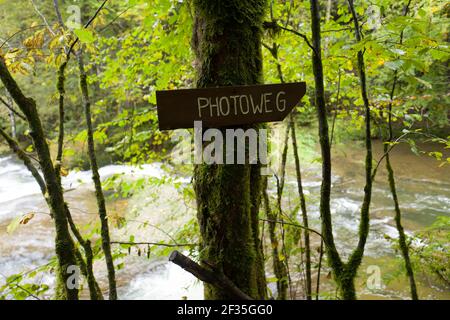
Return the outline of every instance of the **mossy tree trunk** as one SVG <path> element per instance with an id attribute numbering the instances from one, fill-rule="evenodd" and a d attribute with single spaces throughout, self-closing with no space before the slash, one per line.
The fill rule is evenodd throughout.
<path id="1" fill-rule="evenodd" d="M 300 206 L 302 217 L 302 222 L 305 229 L 303 230 L 304 242 L 305 266 L 305 291 L 307 300 L 312 300 L 312 288 L 311 265 L 311 251 L 309 229 L 309 224 L 306 205 L 306 201 L 304 192 L 303 187 L 299 153 L 298 148 L 296 132 L 295 123 L 293 114 L 292 113 L 290 118 L 291 126 L 291 133 L 293 150 L 296 170 L 297 185 L 300 201 Z"/>
<path id="2" fill-rule="evenodd" d="M 334 277 L 337 282 L 339 278 L 337 274 L 341 274 L 344 266 L 335 245 L 332 227 L 332 220 L 330 207 L 331 193 L 331 151 L 325 99 L 324 84 L 323 67 L 321 53 L 321 37 L 320 14 L 320 8 L 318 0 L 310 0 L 311 20 L 312 42 L 313 49 L 312 60 L 315 83 L 315 104 L 317 112 L 319 125 L 319 140 L 321 149 L 322 165 L 322 180 L 320 196 L 320 212 L 322 227 L 321 226 L 324 244 L 330 265 L 333 271 Z"/>
<path id="3" fill-rule="evenodd" d="M 94 131 L 91 113 L 91 104 L 87 81 L 87 73 L 86 75 L 83 59 L 83 52 L 81 48 L 77 54 L 80 77 L 80 89 L 81 91 L 87 129 L 88 153 L 90 165 L 92 173 L 92 179 L 94 183 L 96 197 L 101 227 L 101 235 L 102 249 L 105 256 L 105 260 L 108 274 L 109 296 L 109 300 L 117 300 L 117 287 L 116 283 L 114 262 L 110 242 L 110 235 L 106 205 L 106 203 L 100 178 L 99 169 L 95 152 Z"/>
<path id="4" fill-rule="evenodd" d="M 364 199 L 361 207 L 358 240 L 358 244 L 351 254 L 347 262 L 343 262 L 335 244 L 332 227 L 332 220 L 330 207 L 331 189 L 331 150 L 324 91 L 324 80 L 321 53 L 320 8 L 318 0 L 310 0 L 311 8 L 311 24 L 313 48 L 313 71 L 315 79 L 315 101 L 319 122 L 319 133 L 322 156 L 322 180 L 320 206 L 320 211 L 322 223 L 322 232 L 324 244 L 330 265 L 339 290 L 340 297 L 346 300 L 356 300 L 356 292 L 354 282 L 358 269 L 361 264 L 369 231 L 369 212 L 372 190 L 372 158 L 370 109 L 367 92 L 364 60 L 362 51 L 358 51 L 358 70 L 361 87 L 361 95 L 364 102 L 365 114 L 365 129 L 366 159 L 365 163 L 366 183 L 364 189 Z M 356 40 L 361 41 L 360 29 L 352 0 L 348 0 L 349 7 L 353 18 Z"/>
<path id="5" fill-rule="evenodd" d="M 58 268 L 57 281 L 58 279 L 57 299 L 78 300 L 78 288 L 74 287 L 70 289 L 67 285 L 71 280 L 71 274 L 67 272 L 68 267 L 77 265 L 74 243 L 70 235 L 66 213 L 66 207 L 62 189 L 54 167 L 47 142 L 37 110 L 36 104 L 34 100 L 25 96 L 11 75 L 4 61 L 0 56 L 0 78 L 11 96 L 14 100 L 19 108 L 26 117 L 35 149 L 39 159 L 40 166 L 46 186 L 46 200 L 49 205 L 54 220 L 56 232 L 55 245 L 55 249 L 58 262 Z"/>
<path id="6" fill-rule="evenodd" d="M 414 273 L 411 262 L 409 252 L 409 247 L 407 243 L 407 238 L 404 231 L 401 220 L 401 211 L 398 199 L 394 171 L 391 164 L 388 150 L 388 146 L 385 144 L 384 151 L 386 154 L 386 168 L 388 172 L 388 180 L 390 188 L 394 203 L 395 215 L 395 221 L 397 230 L 399 234 L 399 244 L 402 256 L 404 260 L 405 264 L 406 273 L 408 277 L 410 283 L 410 287 L 411 295 L 412 300 L 418 300 L 417 286 L 415 280 Z"/>
<path id="7" fill-rule="evenodd" d="M 407 274 L 410 284 L 411 296 L 412 300 L 419 300 L 417 288 L 409 253 L 409 247 L 407 243 L 407 240 L 402 223 L 402 216 L 399 202 L 397 192 L 394 170 L 391 163 L 388 145 L 392 142 L 393 138 L 392 115 L 392 103 L 395 96 L 395 92 L 398 81 L 398 73 L 396 69 L 394 72 L 392 88 L 390 94 L 390 101 L 387 108 L 388 120 L 386 137 L 383 137 L 384 143 L 384 149 L 387 173 L 388 173 L 388 181 L 393 199 L 394 203 L 396 228 L 399 234 L 399 245 L 401 253 L 405 263 L 406 274 Z M 411 0 L 409 0 L 404 9 L 403 16 L 408 16 L 411 3 Z M 403 44 L 404 33 L 402 29 L 400 36 L 399 44 Z"/>
<path id="8" fill-rule="evenodd" d="M 262 249 L 259 237 L 259 209 L 261 198 L 262 181 L 259 165 L 210 165 L 202 164 L 196 166 L 194 173 L 194 186 L 197 198 L 198 216 L 202 240 L 201 251 L 201 259 L 217 267 L 244 292 L 254 298 L 266 298 L 266 287 Z M 266 0 L 231 0 L 227 1 L 205 0 L 193 0 L 194 20 L 195 18 L 192 45 L 196 55 L 197 78 L 197 87 L 205 87 L 258 84 L 262 82 L 261 32 L 266 5 Z M 205 299 L 225 299 L 229 298 L 226 294 L 205 283 Z"/>

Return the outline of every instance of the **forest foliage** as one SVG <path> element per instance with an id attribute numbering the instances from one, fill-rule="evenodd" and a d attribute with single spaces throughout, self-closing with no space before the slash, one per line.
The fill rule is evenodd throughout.
<path id="1" fill-rule="evenodd" d="M 59 1 L 64 27 L 60 23 L 52 1 L 0 0 L 0 56 L 25 93 L 35 100 L 52 153 L 56 157 L 60 129 L 58 107 L 61 90 L 57 84 L 61 66 L 66 62 L 68 49 L 73 45 L 75 52 L 82 49 L 91 101 L 91 113 L 97 160 L 101 166 L 112 163 L 140 165 L 156 161 L 171 162 L 171 153 L 175 144 L 171 133 L 158 131 L 156 91 L 195 87 L 195 55 L 191 47 L 193 28 L 193 0 L 132 0 L 106 1 L 103 9 L 90 21 L 103 2 L 95 0 Z M 355 36 L 352 14 L 345 0 L 320 1 L 323 75 L 326 110 L 333 138 L 339 141 L 364 140 L 365 116 L 364 99 L 361 95 L 357 55 L 363 53 L 372 120 L 371 139 L 381 139 L 388 123 L 393 125 L 394 138 L 385 142 L 389 149 L 400 143 L 407 143 L 414 154 L 426 154 L 440 162 L 441 166 L 450 165 L 450 158 L 441 150 L 425 151 L 420 148 L 422 142 L 436 143 L 450 149 L 449 120 L 449 23 L 450 5 L 445 0 L 354 1 L 362 36 L 359 42 Z M 295 111 L 296 125 L 316 127 L 315 90 L 310 9 L 310 1 L 290 0 L 269 1 L 262 29 L 263 78 L 265 83 L 306 81 L 307 94 Z M 79 66 L 72 57 L 65 70 L 63 94 L 65 102 L 65 142 L 59 174 L 65 177 L 70 171 L 90 169 L 92 163 L 88 151 L 88 132 L 79 85 Z M 432 230 L 442 230 L 448 235 L 449 222 L 443 217 L 430 229 L 416 235 L 433 246 L 411 251 L 414 269 L 427 268 L 444 283 L 449 284 L 448 254 L 435 254 L 448 251 L 448 237 L 443 239 Z M 1 104 L 14 108 L 0 107 L 0 126 L 18 141 L 27 154 L 34 155 L 36 151 L 28 127 L 6 89 L 0 85 Z M 105 194 L 125 198 L 145 188 L 156 188 L 167 181 L 145 179 L 129 182 L 113 177 L 102 184 Z M 47 291 L 47 287 L 27 284 L 26 291 L 15 288 L 10 284 L 19 283 L 25 275 L 14 275 L 2 289 L 6 294 L 1 297 L 28 298 L 28 291 L 39 297 Z M 198 226 L 192 219 L 175 236 L 180 243 L 189 243 L 198 241 Z M 299 234 L 291 230 L 287 233 L 293 243 L 287 243 L 289 254 L 280 254 L 280 264 L 290 255 L 304 254 L 304 250 L 296 248 Z M 193 189 L 172 181 L 189 203 L 195 197 Z M 123 244 L 113 255 L 116 260 L 131 251 L 133 244 Z M 26 224 L 33 216 L 17 218 L 10 226 L 9 231 Z M 166 255 L 171 248 L 149 248 L 144 253 Z M 103 258 L 100 239 L 92 244 L 97 259 Z M 319 257 L 314 255 L 313 269 L 317 268 Z M 98 235 L 101 228 L 97 225 L 91 232 Z M 34 276 L 40 269 L 27 273 L 28 278 Z M 1 145 L 1 152 L 8 152 L 6 145 Z M 276 206 L 276 199 L 271 199 L 272 205 Z M 372 164 L 377 168 L 377 158 Z"/>

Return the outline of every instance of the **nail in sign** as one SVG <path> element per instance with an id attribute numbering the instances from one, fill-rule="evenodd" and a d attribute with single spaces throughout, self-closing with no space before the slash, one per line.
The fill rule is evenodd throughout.
<path id="1" fill-rule="evenodd" d="M 215 128 L 266 122 L 282 121 L 298 103 L 305 94 L 306 90 L 305 82 L 294 83 L 259 85 L 220 87 L 196 89 L 166 90 L 156 92 L 158 116 L 159 120 L 159 130 L 165 130 L 183 128 L 192 128 L 195 121 L 202 121 L 203 127 Z"/>

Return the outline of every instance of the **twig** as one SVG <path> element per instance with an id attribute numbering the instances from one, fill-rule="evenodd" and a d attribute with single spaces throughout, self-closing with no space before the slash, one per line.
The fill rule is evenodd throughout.
<path id="1" fill-rule="evenodd" d="M 259 220 L 269 222 L 282 224 L 289 225 L 304 229 L 314 233 L 318 235 L 322 238 L 324 238 L 323 237 L 321 233 L 315 230 L 310 228 L 306 228 L 306 227 L 297 223 L 290 223 L 285 221 L 273 220 L 264 219 L 260 218 Z"/>
<path id="2" fill-rule="evenodd" d="M 202 281 L 210 284 L 226 292 L 231 298 L 241 300 L 254 300 L 249 296 L 243 292 L 228 278 L 221 272 L 214 270 L 211 265 L 207 264 L 209 268 L 204 267 L 198 264 L 194 261 L 177 251 L 173 251 L 169 257 L 169 261 L 174 263 L 193 275 L 197 278 Z"/>
<path id="3" fill-rule="evenodd" d="M 402 138 L 403 138 L 409 134 L 409 132 L 407 132 L 398 137 L 392 144 L 388 150 L 386 151 L 378 161 L 373 171 L 372 176 L 372 180 L 375 178 L 377 171 L 383 159 L 389 154 Z"/>
<path id="4" fill-rule="evenodd" d="M 129 242 L 115 241 L 111 241 L 110 244 L 129 245 L 150 245 L 168 247 L 194 247 L 199 245 L 197 244 L 177 244 L 179 243 L 174 244 L 170 244 L 154 242 Z"/>
<path id="5" fill-rule="evenodd" d="M 36 299 L 37 300 L 41 300 L 41 299 L 25 288 L 18 284 L 15 284 L 16 287 L 24 291 L 30 295 L 28 296 L 30 296 Z"/>
<path id="6" fill-rule="evenodd" d="M 98 15 L 105 5 L 108 0 L 104 0 L 100 7 L 99 7 L 95 13 L 85 25 L 84 27 L 85 29 L 88 28 Z M 71 54 L 73 50 L 73 49 L 78 42 L 79 40 L 79 38 L 77 37 L 72 44 L 71 44 L 67 53 L 67 60 L 69 60 Z"/>
<path id="7" fill-rule="evenodd" d="M 310 42 L 306 35 L 301 33 L 297 31 L 286 27 L 281 26 L 277 26 L 281 29 L 292 33 L 302 38 L 303 38 L 306 43 L 315 54 L 317 52 Z"/>
<path id="8" fill-rule="evenodd" d="M 110 22 L 98 31 L 98 33 L 101 33 L 109 27 L 120 17 L 125 13 L 133 7 L 127 7 L 127 8 L 114 17 Z"/>
<path id="9" fill-rule="evenodd" d="M 14 109 L 13 106 L 12 106 L 6 102 L 3 98 L 0 97 L 0 102 L 6 106 L 6 108 L 7 108 L 16 115 L 23 120 L 26 120 L 25 116 L 24 116 Z"/>
<path id="10" fill-rule="evenodd" d="M 31 161 L 30 157 L 22 150 L 16 140 L 11 137 L 0 127 L 0 135 L 5 139 L 8 144 L 10 148 L 24 164 L 33 176 L 38 184 L 40 188 L 43 195 L 45 195 L 47 188 L 45 183 L 39 172 L 36 168 Z"/>
<path id="11" fill-rule="evenodd" d="M 46 18 L 39 9 L 35 3 L 34 0 L 30 0 L 35 10 L 41 18 L 45 24 L 50 33 L 54 36 L 55 36 L 55 32 L 52 29 Z"/>
<path id="12" fill-rule="evenodd" d="M 46 27 L 46 25 L 38 25 L 34 26 L 26 28 L 19 30 L 18 31 L 14 33 L 5 40 L 3 42 L 0 46 L 0 49 L 6 44 L 13 38 L 17 35 L 23 32 L 34 29 L 44 27 Z"/>

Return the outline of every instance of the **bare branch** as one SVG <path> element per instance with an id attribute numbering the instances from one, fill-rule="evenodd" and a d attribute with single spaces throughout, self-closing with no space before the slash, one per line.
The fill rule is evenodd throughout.
<path id="1" fill-rule="evenodd" d="M 8 103 L 2 98 L 0 96 L 0 102 L 5 105 L 5 107 L 15 114 L 16 115 L 23 120 L 26 120 L 25 116 L 24 116 L 14 109 L 13 106 L 12 106 Z"/>
<path id="2" fill-rule="evenodd" d="M 225 291 L 231 298 L 241 300 L 254 300 L 249 296 L 240 290 L 230 279 L 226 277 L 223 273 L 213 269 L 211 265 L 209 268 L 204 267 L 177 251 L 173 251 L 169 257 L 169 261 L 174 263 L 193 275 L 202 281 L 210 284 L 220 289 Z"/>
<path id="3" fill-rule="evenodd" d="M 176 243 L 174 244 L 170 244 L 155 242 L 130 242 L 114 241 L 109 242 L 112 244 L 127 245 L 133 245 L 131 246 L 139 245 L 151 245 L 155 246 L 172 247 L 195 247 L 199 245 L 197 244 L 180 244 Z"/>
<path id="4" fill-rule="evenodd" d="M 99 7 L 95 13 L 87 23 L 86 23 L 84 27 L 85 29 L 89 27 L 96 18 L 105 5 L 108 0 L 104 0 L 100 7 Z M 73 50 L 73 49 L 78 42 L 79 40 L 78 36 L 71 45 L 67 53 L 67 60 L 69 60 L 71 54 Z"/>
<path id="5" fill-rule="evenodd" d="M 33 26 L 19 30 L 18 31 L 14 33 L 5 40 L 3 42 L 0 46 L 0 50 L 6 43 L 7 45 L 9 41 L 17 35 L 21 33 L 26 31 L 43 27 L 47 27 L 44 25 L 35 25 L 37 26 Z"/>
<path id="6" fill-rule="evenodd" d="M 16 154 L 18 158 L 22 160 L 24 164 L 31 173 L 35 179 L 39 186 L 43 195 L 45 195 L 46 191 L 46 185 L 38 170 L 33 164 L 30 157 L 22 150 L 17 142 L 11 137 L 0 127 L 0 135 L 5 139 L 9 146 L 12 151 Z"/>
<path id="7" fill-rule="evenodd" d="M 55 32 L 52 29 L 46 18 L 43 14 L 39 9 L 35 3 L 34 0 L 30 0 L 35 10 L 41 18 L 49 31 L 53 36 L 55 36 Z"/>

